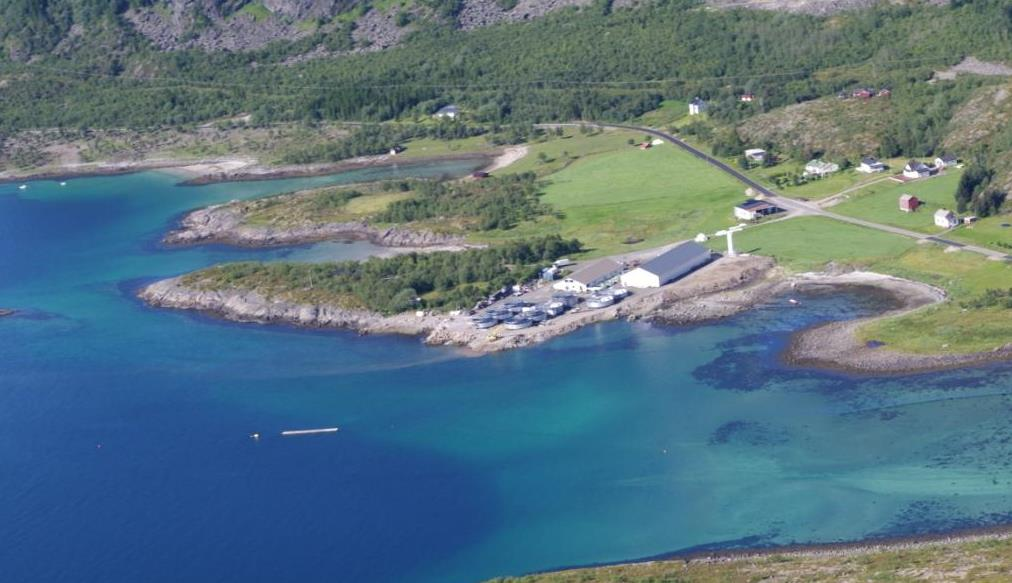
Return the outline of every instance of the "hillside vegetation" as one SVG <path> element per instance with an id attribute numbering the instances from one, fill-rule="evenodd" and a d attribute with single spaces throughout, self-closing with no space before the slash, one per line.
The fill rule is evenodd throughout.
<path id="1" fill-rule="evenodd" d="M 808 583 L 834 583 L 840 581 L 955 581 L 998 582 L 1007 581 L 1012 574 L 1012 541 L 1007 536 L 994 539 L 972 540 L 953 543 L 930 543 L 858 550 L 774 554 L 715 561 L 665 561 L 547 573 L 514 578 L 497 579 L 497 583 L 618 583 L 622 582 L 709 583 L 750 583 L 758 581 L 804 581 Z"/>

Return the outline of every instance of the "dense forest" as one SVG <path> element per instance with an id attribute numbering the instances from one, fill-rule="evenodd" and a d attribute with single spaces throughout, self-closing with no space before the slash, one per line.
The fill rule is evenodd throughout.
<path id="1" fill-rule="evenodd" d="M 663 0 L 635 10 L 568 9 L 530 23 L 494 27 L 468 32 L 437 26 L 422 28 L 402 47 L 379 52 L 313 60 L 289 67 L 279 64 L 295 50 L 305 51 L 326 38 L 302 39 L 247 53 L 157 52 L 127 26 L 118 14 L 131 3 L 88 0 L 41 2 L 18 0 L 3 9 L 20 27 L 9 26 L 3 43 L 53 48 L 72 22 L 87 18 L 93 33 L 60 58 L 55 52 L 28 65 L 9 59 L 4 63 L 0 130 L 48 126 L 138 127 L 191 123 L 249 111 L 258 122 L 331 119 L 376 121 L 426 115 L 447 102 L 459 103 L 473 121 L 498 123 L 581 119 L 617 120 L 630 118 L 655 107 L 661 99 L 701 96 L 712 101 L 712 115 L 724 121 L 833 92 L 859 84 L 902 86 L 925 79 L 932 69 L 954 64 L 966 54 L 999 59 L 1012 57 L 1012 8 L 1005 0 L 956 1 L 950 6 L 891 5 L 840 14 L 828 19 L 804 15 L 742 10 L 716 11 L 699 9 L 696 0 Z M 750 109 L 733 98 L 746 89 L 756 94 L 758 105 Z M 80 7 L 71 14 L 46 8 L 69 3 Z"/>
<path id="2" fill-rule="evenodd" d="M 512 242 L 493 247 L 456 252 L 416 253 L 367 260 L 317 264 L 272 262 L 248 262 L 219 265 L 186 276 L 185 283 L 210 288 L 231 287 L 256 290 L 269 296 L 285 295 L 297 299 L 300 294 L 309 294 L 315 299 L 352 307 L 360 307 L 385 314 L 392 314 L 418 308 L 441 309 L 469 308 L 491 291 L 536 277 L 539 266 L 563 256 L 578 252 L 581 246 L 577 240 L 564 240 L 556 235 L 538 239 Z"/>

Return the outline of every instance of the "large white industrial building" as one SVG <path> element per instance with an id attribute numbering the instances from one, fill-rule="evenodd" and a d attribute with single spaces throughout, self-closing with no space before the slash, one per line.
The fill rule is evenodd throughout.
<path id="1" fill-rule="evenodd" d="M 711 251 L 703 246 L 693 242 L 685 242 L 663 253 L 621 276 L 620 281 L 625 287 L 644 288 L 654 288 L 659 287 L 677 279 L 709 261 L 711 257 Z"/>

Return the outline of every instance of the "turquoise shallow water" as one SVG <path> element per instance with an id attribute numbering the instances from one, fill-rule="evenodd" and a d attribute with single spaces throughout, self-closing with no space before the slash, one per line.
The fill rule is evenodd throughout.
<path id="1" fill-rule="evenodd" d="M 0 324 L 0 572 L 10 581 L 465 581 L 564 566 L 644 557 L 680 549 L 848 540 L 1008 522 L 1012 516 L 1012 368 L 1006 365 L 906 377 L 866 378 L 784 367 L 777 358 L 791 331 L 818 321 L 875 310 L 874 300 L 847 295 L 806 297 L 799 308 L 779 302 L 718 324 L 680 329 L 623 323 L 596 326 L 537 348 L 475 359 L 422 345 L 415 339 L 238 325 L 190 314 L 149 309 L 132 298 L 142 283 L 224 260 L 361 258 L 377 250 L 365 244 L 326 244 L 261 252 L 219 248 L 164 249 L 157 241 L 185 209 L 333 181 L 360 181 L 361 175 L 179 189 L 166 174 L 150 174 L 31 184 L 27 191 L 0 184 L 0 305 L 24 310 Z M 282 429 L 341 425 L 338 435 L 280 439 Z M 468 172 L 454 167 L 426 169 L 434 174 Z M 246 438 L 252 430 L 265 434 L 259 443 Z"/>

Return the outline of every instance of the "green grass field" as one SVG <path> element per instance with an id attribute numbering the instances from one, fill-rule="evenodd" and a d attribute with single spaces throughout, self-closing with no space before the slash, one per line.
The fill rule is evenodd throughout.
<path id="1" fill-rule="evenodd" d="M 945 230 L 934 225 L 933 216 L 936 210 L 943 208 L 955 210 L 954 196 L 962 171 L 955 170 L 939 176 L 904 184 L 897 183 L 890 180 L 871 185 L 851 193 L 848 200 L 832 207 L 833 212 L 926 233 L 937 233 Z M 915 211 L 907 213 L 899 210 L 898 199 L 903 194 L 911 194 L 918 197 L 922 202 L 922 206 Z"/>
<path id="2" fill-rule="evenodd" d="M 659 128 L 665 128 L 677 126 L 679 122 L 688 117 L 688 102 L 677 100 L 664 100 L 658 109 L 643 114 L 639 119 L 639 123 L 650 127 Z"/>
<path id="3" fill-rule="evenodd" d="M 955 240 L 989 247 L 1012 253 L 1012 214 L 1005 214 L 982 219 L 973 224 L 959 227 L 950 233 L 949 237 Z"/>
<path id="4" fill-rule="evenodd" d="M 488 143 L 483 135 L 468 138 L 452 140 L 444 140 L 427 138 L 411 140 L 405 144 L 405 150 L 398 155 L 399 158 L 413 158 L 443 156 L 450 156 L 455 154 L 474 153 L 493 153 L 499 148 Z"/>
<path id="5" fill-rule="evenodd" d="M 899 257 L 881 261 L 870 266 L 872 270 L 928 283 L 946 289 L 951 301 L 922 310 L 910 315 L 877 322 L 863 328 L 860 334 L 863 340 L 878 340 L 908 352 L 937 354 L 942 353 L 962 353 L 989 350 L 1012 341 L 1012 310 L 997 308 L 965 310 L 959 303 L 982 295 L 987 289 L 1007 289 L 1012 287 L 1012 267 L 1009 263 L 989 260 L 978 254 L 967 252 L 945 253 L 942 247 L 937 245 L 922 246 Z"/>
<path id="6" fill-rule="evenodd" d="M 732 207 L 744 198 L 744 186 L 668 143 L 645 151 L 626 144 L 628 138 L 641 139 L 642 135 L 632 132 L 612 131 L 593 137 L 580 136 L 561 140 L 553 140 L 537 146 L 537 151 L 550 151 L 560 156 L 563 150 L 580 153 L 559 171 L 544 176 L 547 183 L 543 200 L 562 214 L 563 218 L 549 217 L 507 231 L 490 234 L 492 239 L 519 238 L 557 233 L 565 237 L 575 237 L 583 241 L 593 255 L 605 255 L 654 246 L 695 236 L 699 232 L 712 232 L 733 224 Z M 521 165 L 509 169 L 518 171 L 532 167 Z M 486 241 L 490 235 L 482 233 L 480 237 Z M 531 154 L 523 162 L 530 162 Z"/>
<path id="7" fill-rule="evenodd" d="M 794 272 L 819 270 L 831 261 L 855 265 L 867 265 L 884 258 L 895 257 L 914 247 L 916 242 L 907 238 L 821 217 L 800 217 L 782 221 L 773 222 L 746 229 L 734 236 L 735 246 L 738 252 L 775 257 L 779 264 Z M 722 237 L 711 239 L 710 246 L 720 252 L 726 251 L 726 240 Z"/>
<path id="8" fill-rule="evenodd" d="M 908 315 L 872 323 L 861 330 L 862 340 L 880 340 L 891 348 L 912 353 L 965 353 L 992 349 L 1012 340 L 1012 311 L 995 308 L 964 310 L 959 303 L 981 296 L 987 289 L 1004 289 L 1012 286 L 1012 264 L 990 260 L 971 252 L 946 253 L 940 244 L 919 245 L 910 239 L 820 217 L 801 217 L 745 229 L 734 238 L 737 251 L 775 257 L 780 265 L 794 272 L 820 270 L 830 261 L 926 283 L 945 289 L 950 301 Z M 711 239 L 711 246 L 718 251 L 726 251 L 724 238 Z"/>
<path id="9" fill-rule="evenodd" d="M 773 167 L 761 167 L 750 170 L 749 174 L 755 179 L 774 188 L 784 195 L 793 198 L 802 198 L 812 200 L 820 200 L 839 193 L 846 190 L 870 183 L 879 181 L 895 173 L 897 168 L 901 168 L 904 162 L 898 159 L 894 160 L 882 160 L 891 168 L 885 172 L 873 174 L 866 174 L 858 172 L 853 168 L 842 170 L 822 179 L 814 180 L 803 185 L 780 188 L 775 185 L 770 177 L 777 174 L 786 173 L 802 174 L 806 161 L 787 159 Z M 732 164 L 737 165 L 737 160 L 733 160 Z"/>
<path id="10" fill-rule="evenodd" d="M 639 141 L 645 138 L 641 133 L 609 129 L 585 135 L 575 128 L 566 128 L 562 136 L 548 135 L 527 144 L 528 153 L 525 157 L 506 168 L 503 172 L 517 173 L 532 171 L 544 176 L 557 172 L 590 156 L 631 148 L 627 143 L 629 139 Z"/>

